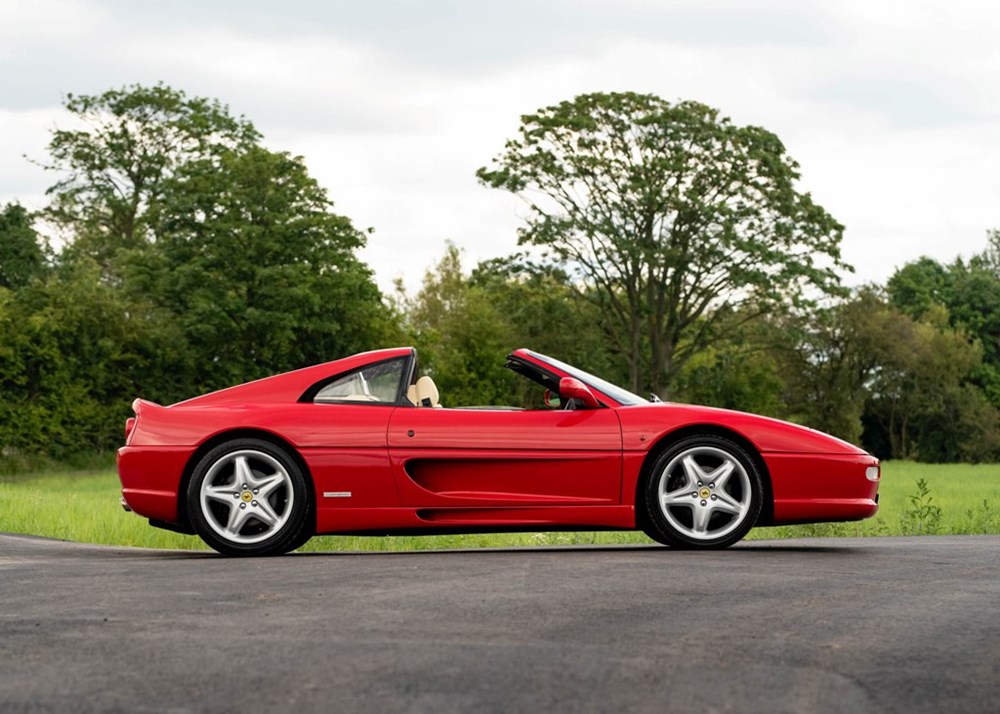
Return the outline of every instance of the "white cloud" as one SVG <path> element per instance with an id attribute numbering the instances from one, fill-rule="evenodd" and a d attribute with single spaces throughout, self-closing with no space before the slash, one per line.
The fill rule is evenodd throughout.
<path id="1" fill-rule="evenodd" d="M 26 111 L 11 111 L 0 108 L 0 203 L 16 201 L 33 208 L 41 207 L 44 202 L 44 189 L 49 179 L 42 168 L 28 161 L 28 157 L 36 161 L 45 159 L 44 149 L 48 141 L 48 131 L 62 111 L 58 108 Z"/>
<path id="2" fill-rule="evenodd" d="M 0 3 L 0 58 L 15 55 L 17 51 L 38 42 L 50 45 L 86 37 L 105 22 L 106 15 L 100 8 L 89 3 L 72 0 L 13 0 Z"/>

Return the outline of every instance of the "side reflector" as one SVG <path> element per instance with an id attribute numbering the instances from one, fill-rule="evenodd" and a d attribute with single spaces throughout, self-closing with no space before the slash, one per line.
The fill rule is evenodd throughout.
<path id="1" fill-rule="evenodd" d="M 867 479 L 871 481 L 875 482 L 879 481 L 880 477 L 880 470 L 879 466 L 871 466 L 866 468 L 865 474 Z"/>

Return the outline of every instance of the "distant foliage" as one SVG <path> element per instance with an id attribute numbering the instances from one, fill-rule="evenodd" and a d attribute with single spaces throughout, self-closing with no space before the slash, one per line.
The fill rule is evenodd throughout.
<path id="1" fill-rule="evenodd" d="M 48 268 L 46 247 L 34 228 L 34 218 L 24 207 L 16 203 L 6 205 L 0 213 L 0 288 L 15 290 L 25 287 L 34 279 L 43 277 Z"/>
<path id="2" fill-rule="evenodd" d="M 57 176 L 43 218 L 55 227 L 64 246 L 50 261 L 28 214 L 17 204 L 0 211 L 0 452 L 5 456 L 43 451 L 60 458 L 79 451 L 110 450 L 120 444 L 123 422 L 136 395 L 168 404 L 213 389 L 339 357 L 399 338 L 399 330 L 367 267 L 355 256 L 367 237 L 333 209 L 333 204 L 298 157 L 265 149 L 254 126 L 215 100 L 190 97 L 165 85 L 127 87 L 91 96 L 69 95 L 65 106 L 83 128 L 53 131 L 44 166 Z"/>
<path id="3" fill-rule="evenodd" d="M 510 349 L 514 337 L 512 325 L 482 288 L 472 285 L 462 270 L 460 251 L 450 243 L 442 260 L 426 272 L 421 290 L 411 300 L 402 296 L 401 310 L 406 316 L 405 326 L 411 341 L 418 349 L 421 371 L 432 376 L 438 388 L 442 404 L 447 407 L 501 404 L 509 402 L 513 388 L 512 374 L 502 368 L 504 357 Z"/>
<path id="4" fill-rule="evenodd" d="M 181 340 L 180 332 L 166 315 L 129 303 L 119 290 L 100 281 L 96 263 L 81 260 L 13 294 L 8 292 L 0 298 L 0 383 L 4 397 L 0 402 L 0 442 L 5 450 L 44 451 L 59 459 L 80 451 L 111 450 L 121 442 L 121 427 L 131 397 L 141 393 L 151 399 L 168 397 L 176 366 L 174 346 Z"/>
<path id="5" fill-rule="evenodd" d="M 1000 460 L 1000 231 L 989 231 L 983 252 L 947 264 L 925 257 L 900 267 L 884 286 L 840 287 L 842 226 L 798 188 L 798 168 L 776 136 L 760 127 L 739 127 L 706 105 L 632 93 L 586 94 L 523 117 L 519 132 L 478 178 L 527 200 L 528 218 L 519 235 L 525 251 L 464 267 L 460 249 L 450 243 L 413 295 L 400 288 L 391 303 L 380 294 L 369 268 L 357 257 L 368 235 L 339 213 L 300 157 L 265 147 L 255 126 L 221 103 L 157 84 L 68 97 L 65 105 L 76 129 L 54 129 L 43 165 L 53 175 L 48 204 L 36 214 L 15 203 L 0 207 L 0 457 L 6 465 L 46 457 L 64 460 L 117 447 L 134 396 L 170 403 L 214 389 L 372 348 L 410 343 L 419 348 L 422 369 L 435 377 L 445 406 L 540 405 L 541 390 L 502 367 L 509 350 L 528 346 L 642 393 L 769 415 L 821 429 L 863 446 L 880 458 L 939 462 Z M 932 533 L 940 515 L 925 483 L 912 498 L 900 527 Z M 998 515 L 986 503 L 966 513 L 967 528 L 994 528 Z"/>

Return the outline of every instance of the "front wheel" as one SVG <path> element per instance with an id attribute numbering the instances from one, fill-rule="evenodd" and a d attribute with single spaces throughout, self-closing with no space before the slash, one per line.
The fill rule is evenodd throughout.
<path id="1" fill-rule="evenodd" d="M 210 547 L 226 555 L 256 556 L 282 554 L 291 550 L 299 543 L 307 524 L 309 489 L 298 465 L 284 450 L 266 441 L 248 438 L 231 440 L 209 451 L 195 466 L 187 493 L 187 505 L 191 523 L 197 533 Z"/>
<path id="2" fill-rule="evenodd" d="M 754 525 L 761 510 L 763 488 L 760 474 L 754 462 L 743 448 L 728 439 L 711 435 L 687 437 L 673 445 L 657 458 L 647 477 L 644 496 L 647 519 L 646 533 L 653 539 L 670 546 L 684 548 L 725 548 L 742 539 Z"/>

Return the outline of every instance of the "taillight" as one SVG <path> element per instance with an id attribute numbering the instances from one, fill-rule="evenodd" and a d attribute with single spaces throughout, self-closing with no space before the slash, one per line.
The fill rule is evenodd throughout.
<path id="1" fill-rule="evenodd" d="M 136 417 L 131 417 L 126 420 L 124 433 L 125 437 L 126 443 L 127 444 L 136 424 Z"/>

